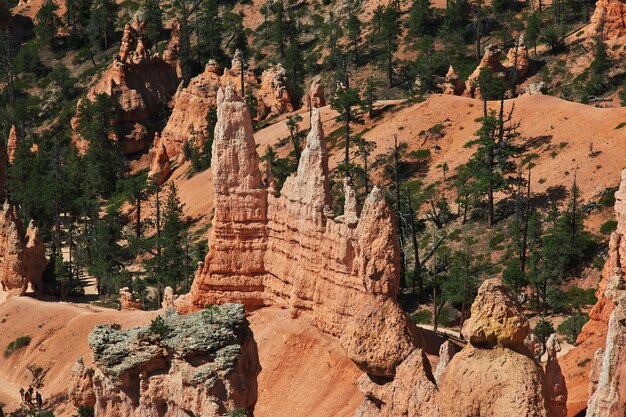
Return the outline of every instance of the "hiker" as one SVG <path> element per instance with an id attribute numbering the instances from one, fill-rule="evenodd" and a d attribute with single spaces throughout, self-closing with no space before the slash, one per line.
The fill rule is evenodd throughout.
<path id="1" fill-rule="evenodd" d="M 39 391 L 37 390 L 35 395 L 37 408 L 39 413 L 41 413 L 43 403 L 42 398 L 42 397 Z"/>
<path id="2" fill-rule="evenodd" d="M 25 397 L 25 391 L 23 387 L 21 387 L 20 390 L 21 402 L 24 403 Z"/>
<path id="3" fill-rule="evenodd" d="M 24 399 L 25 404 L 31 409 L 33 408 L 32 397 L 32 392 L 31 394 L 32 388 L 25 392 Z"/>

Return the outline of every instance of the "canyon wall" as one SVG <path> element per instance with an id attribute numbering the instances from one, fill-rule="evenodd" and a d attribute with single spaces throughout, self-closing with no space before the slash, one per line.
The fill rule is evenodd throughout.
<path id="1" fill-rule="evenodd" d="M 163 317 L 162 326 L 141 327 L 128 330 L 119 330 L 106 325 L 96 327 L 88 337 L 96 365 L 95 369 L 86 368 L 80 359 L 73 369 L 68 392 L 69 397 L 77 407 L 84 405 L 93 406 L 97 417 L 156 417 L 195 416 L 218 417 L 237 410 L 245 410 L 245 415 L 252 416 L 257 399 L 257 377 L 260 371 L 257 348 L 242 306 L 238 304 L 226 304 L 219 307 L 182 316 L 169 309 Z"/>
<path id="2" fill-rule="evenodd" d="M 621 182 L 618 190 L 615 194 L 615 213 L 618 224 L 610 239 L 608 258 L 603 269 L 602 280 L 597 292 L 598 301 L 590 313 L 590 320 L 585 326 L 578 339 L 581 343 L 594 334 L 606 335 L 605 347 L 595 353 L 590 380 L 590 395 L 588 403 L 587 416 L 592 417 L 623 417 L 626 413 L 626 327 L 626 290 L 624 286 L 624 274 L 626 266 L 623 261 L 626 257 L 626 178 L 626 169 L 621 173 Z"/>
<path id="3" fill-rule="evenodd" d="M 395 298 L 398 290 L 399 274 L 398 268 L 399 252 L 392 212 L 381 190 L 375 188 L 367 198 L 359 218 L 353 194 L 347 191 L 346 209 L 343 215 L 335 218 L 330 207 L 330 193 L 328 181 L 328 157 L 318 109 L 312 110 L 312 127 L 296 173 L 286 180 L 278 198 L 262 184 L 250 114 L 233 87 L 227 87 L 224 93 L 218 93 L 218 119 L 213 147 L 212 164 L 215 192 L 215 214 L 210 240 L 210 249 L 204 264 L 198 270 L 191 292 L 191 301 L 199 307 L 209 303 L 242 302 L 248 307 L 275 305 L 290 309 L 294 317 L 305 313 L 322 331 L 339 336 L 352 317 L 375 296 Z"/>

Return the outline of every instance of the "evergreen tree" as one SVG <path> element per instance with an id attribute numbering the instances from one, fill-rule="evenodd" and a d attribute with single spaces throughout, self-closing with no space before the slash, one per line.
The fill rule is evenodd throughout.
<path id="1" fill-rule="evenodd" d="M 408 39 L 414 39 L 425 35 L 431 33 L 432 28 L 433 12 L 430 0 L 413 0 L 406 25 L 408 30 L 407 35 Z"/>
<path id="2" fill-rule="evenodd" d="M 161 33 L 163 30 L 163 13 L 161 9 L 159 0 L 143 0 L 142 6 L 144 26 L 143 27 L 143 33 L 144 35 L 151 45 L 155 45 L 159 40 Z"/>
<path id="3" fill-rule="evenodd" d="M 350 162 L 351 132 L 351 124 L 355 123 L 359 123 L 363 122 L 356 112 L 356 107 L 361 105 L 362 101 L 359 92 L 356 88 L 350 88 L 346 84 L 337 88 L 331 99 L 331 107 L 339 113 L 336 120 L 344 124 L 344 156 L 343 169 L 346 175 L 350 175 L 348 170 Z"/>
<path id="4" fill-rule="evenodd" d="M 284 59 L 284 64 L 288 77 L 288 84 L 290 88 L 290 91 L 293 102 L 297 104 L 301 102 L 302 97 L 304 93 L 303 90 L 304 80 L 305 76 L 303 64 L 304 60 L 302 53 L 302 49 L 297 42 L 293 42 L 289 46 L 286 51 Z"/>
<path id="5" fill-rule="evenodd" d="M 62 24 L 61 19 L 57 16 L 58 6 L 53 0 L 46 0 L 37 13 L 35 18 L 36 22 L 35 28 L 35 32 L 40 42 L 47 45 L 53 50 L 57 32 Z"/>
<path id="6" fill-rule="evenodd" d="M 539 14 L 537 12 L 533 12 L 528 18 L 528 20 L 525 35 L 529 45 L 533 48 L 534 54 L 537 57 L 537 45 L 541 32 L 541 22 Z"/>
<path id="7" fill-rule="evenodd" d="M 117 18 L 118 4 L 113 0 L 93 0 L 89 20 L 87 27 L 87 32 L 92 44 L 97 47 L 108 49 L 114 33 Z"/>
<path id="8" fill-rule="evenodd" d="M 504 113 L 503 95 L 500 93 L 501 100 L 498 114 L 493 110 L 487 110 L 486 98 L 484 98 L 484 115 L 481 121 L 482 126 L 476 133 L 477 138 L 466 143 L 465 147 L 476 147 L 476 151 L 466 165 L 471 178 L 470 183 L 471 192 L 476 196 L 484 196 L 487 200 L 489 228 L 495 223 L 495 194 L 509 189 L 512 179 L 509 175 L 516 169 L 512 159 L 520 153 L 520 148 L 515 144 L 516 134 L 516 125 L 506 125 L 511 122 L 513 109 L 508 115 Z M 493 78 L 485 71 L 481 71 L 479 78 L 479 84 L 484 97 L 489 97 L 489 93 L 494 90 L 488 80 Z"/>
<path id="9" fill-rule="evenodd" d="M 200 63 L 206 63 L 209 59 L 213 59 L 223 66 L 227 64 L 226 56 L 222 48 L 222 35 L 225 29 L 223 25 L 222 17 L 220 13 L 218 0 L 204 0 L 199 7 L 200 13 L 198 17 L 198 54 Z"/>
<path id="10" fill-rule="evenodd" d="M 393 86 L 394 64 L 394 55 L 399 46 L 399 37 L 401 33 L 400 19 L 400 15 L 396 4 L 392 3 L 385 7 L 380 6 L 374 11 L 374 15 L 371 22 L 372 28 L 370 41 L 374 46 L 380 64 L 386 72 L 389 86 Z"/>
<path id="11" fill-rule="evenodd" d="M 362 24 L 355 10 L 348 17 L 345 24 L 346 34 L 347 40 L 351 47 L 351 53 L 354 63 L 358 64 L 360 57 L 359 49 L 361 41 L 362 31 Z"/>
<path id="12" fill-rule="evenodd" d="M 93 102 L 88 99 L 83 99 L 78 108 L 79 119 L 76 131 L 85 140 L 89 143 L 87 151 L 84 156 L 85 168 L 84 179 L 89 195 L 96 196 L 109 196 L 115 191 L 116 183 L 122 176 L 126 168 L 126 162 L 122 150 L 122 144 L 117 140 L 111 140 L 118 135 L 116 127 L 116 110 L 110 97 L 104 94 L 100 94 L 95 97 Z"/>

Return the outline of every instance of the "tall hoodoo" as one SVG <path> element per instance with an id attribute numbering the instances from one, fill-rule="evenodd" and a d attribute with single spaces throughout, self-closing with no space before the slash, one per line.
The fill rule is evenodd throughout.
<path id="1" fill-rule="evenodd" d="M 367 199 L 361 217 L 347 221 L 329 214 L 328 158 L 319 111 L 312 110 L 312 127 L 296 173 L 286 180 L 279 198 L 271 195 L 262 183 L 250 115 L 244 103 L 238 96 L 234 87 L 230 86 L 218 97 L 218 118 L 212 155 L 215 191 L 215 214 L 210 239 L 210 249 L 205 262 L 197 273 L 191 293 L 192 302 L 197 305 L 235 301 L 242 302 L 249 307 L 276 305 L 291 309 L 293 315 L 308 314 L 319 329 L 338 336 L 353 316 L 375 296 L 396 298 L 399 278 L 397 265 L 399 257 L 392 212 L 379 190 L 373 191 Z"/>
<path id="2" fill-rule="evenodd" d="M 7 155 L 9 164 L 13 163 L 19 142 L 17 131 L 15 126 L 13 125 L 10 130 L 7 142 Z"/>

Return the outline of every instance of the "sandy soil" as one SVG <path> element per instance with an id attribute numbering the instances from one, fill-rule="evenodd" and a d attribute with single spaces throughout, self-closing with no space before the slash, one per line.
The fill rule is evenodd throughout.
<path id="1" fill-rule="evenodd" d="M 41 390 L 44 401 L 52 402 L 58 407 L 56 415 L 62 417 L 74 411 L 65 401 L 65 393 L 71 369 L 77 358 L 82 356 L 87 364 L 93 363 L 87 341 L 87 336 L 96 325 L 118 323 L 124 328 L 147 324 L 159 312 L 122 312 L 85 305 L 78 305 L 69 303 L 40 301 L 27 297 L 15 297 L 0 304 L 0 350 L 4 350 L 10 342 L 21 336 L 29 336 L 33 339 L 28 346 L 14 353 L 9 357 L 0 359 L 0 401 L 7 405 L 6 410 L 10 411 L 17 407 L 19 402 L 19 386 L 27 387 L 32 377 L 26 367 L 33 364 L 49 370 L 44 382 L 46 386 Z"/>
<path id="2" fill-rule="evenodd" d="M 263 369 L 259 377 L 259 397 L 255 411 L 256 417 L 352 417 L 357 407 L 363 399 L 356 387 L 356 381 L 362 374 L 346 356 L 336 339 L 325 335 L 301 318 L 295 320 L 290 317 L 288 311 L 275 308 L 265 308 L 252 314 L 249 318 L 258 346 L 261 365 Z"/>

